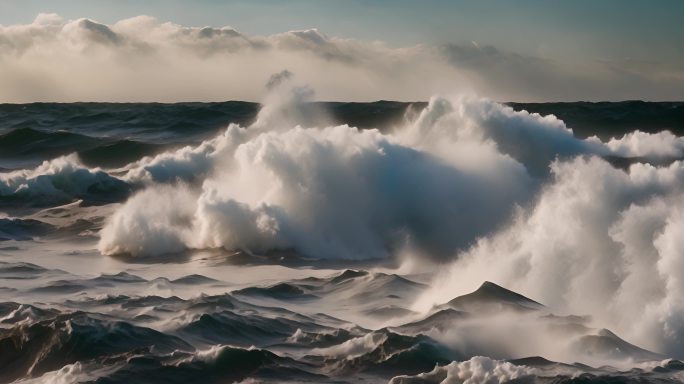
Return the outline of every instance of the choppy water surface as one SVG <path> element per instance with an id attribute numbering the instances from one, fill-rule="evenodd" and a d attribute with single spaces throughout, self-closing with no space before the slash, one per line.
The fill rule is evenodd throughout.
<path id="1" fill-rule="evenodd" d="M 195 383 L 258 382 L 533 383 L 671 383 L 684 381 L 684 304 L 680 304 L 684 278 L 681 230 L 684 220 L 684 147 L 681 103 L 513 104 L 514 109 L 483 99 L 434 99 L 427 103 L 301 103 L 284 97 L 262 107 L 249 103 L 0 105 L 0 382 Z"/>

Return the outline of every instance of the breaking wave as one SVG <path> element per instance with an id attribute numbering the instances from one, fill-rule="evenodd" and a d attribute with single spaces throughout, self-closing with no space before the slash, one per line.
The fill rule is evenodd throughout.
<path id="1" fill-rule="evenodd" d="M 74 154 L 44 162 L 35 169 L 14 171 L 7 173 L 0 173 L 0 204 L 4 205 L 51 206 L 67 203 L 79 199 L 94 203 L 103 203 L 119 201 L 126 198 L 131 190 L 130 186 L 125 182 L 98 168 L 91 169 L 83 165 Z"/>
<path id="2" fill-rule="evenodd" d="M 379 259 L 404 252 L 423 255 L 434 260 L 448 260 L 512 222 L 518 209 L 530 207 L 539 193 L 552 181 L 557 169 L 578 156 L 616 159 L 635 158 L 672 161 L 681 157 L 683 148 L 676 137 L 666 132 L 654 134 L 635 132 L 605 143 L 596 137 L 580 140 L 556 117 L 525 113 L 485 99 L 467 98 L 434 98 L 418 115 L 389 131 L 361 130 L 343 125 L 320 128 L 302 128 L 295 118 L 301 90 L 297 90 L 294 102 L 288 95 L 265 106 L 252 126 L 231 125 L 225 132 L 196 146 L 190 146 L 146 158 L 122 168 L 122 181 L 148 186 L 133 197 L 111 217 L 101 234 L 100 249 L 103 254 L 156 255 L 188 249 L 221 248 L 264 252 L 276 249 L 292 249 L 311 258 Z"/>

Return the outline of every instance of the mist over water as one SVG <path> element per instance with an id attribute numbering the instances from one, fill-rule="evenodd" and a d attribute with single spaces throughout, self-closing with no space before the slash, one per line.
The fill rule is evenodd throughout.
<path id="1" fill-rule="evenodd" d="M 611 138 L 580 137 L 558 117 L 531 113 L 475 96 L 435 96 L 425 105 L 409 105 L 402 117 L 379 129 L 339 125 L 324 106 L 310 103 L 314 91 L 298 84 L 288 71 L 270 78 L 268 97 L 254 119 L 241 118 L 218 131 L 163 133 L 136 127 L 133 133 L 109 135 L 113 151 L 62 150 L 93 145 L 97 131 L 62 134 L 58 146 L 37 146 L 33 157 L 25 153 L 8 154 L 0 178 L 0 262 L 0 349 L 14 361 L 0 359 L 0 381 L 26 380 L 76 382 L 99 380 L 105 382 L 189 380 L 290 382 L 338 380 L 342 382 L 504 382 L 512 380 L 571 383 L 573 378 L 663 382 L 681 380 L 683 349 L 684 244 L 679 235 L 684 222 L 684 144 L 675 133 L 631 131 Z M 55 133 L 14 129 L 0 135 L 0 146 L 31 136 Z M 133 153 L 128 161 L 111 162 L 104 154 Z"/>

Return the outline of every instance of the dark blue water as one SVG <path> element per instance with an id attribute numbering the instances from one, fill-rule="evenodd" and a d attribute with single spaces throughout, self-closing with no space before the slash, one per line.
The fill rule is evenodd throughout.
<path id="1" fill-rule="evenodd" d="M 57 104 L 47 103 L 23 104 L 0 104 L 0 168 L 8 169 L 26 166 L 65 154 L 76 153 L 89 166 L 118 167 L 147 155 L 151 155 L 179 145 L 195 143 L 212 136 L 232 122 L 245 126 L 254 121 L 259 109 L 259 104 L 244 102 L 224 102 L 220 103 L 179 103 L 175 104 L 141 103 L 134 104 L 90 103 Z M 576 135 L 583 138 L 596 135 L 604 139 L 621 136 L 636 129 L 646 132 L 669 130 L 678 135 L 684 134 L 684 102 L 651 102 L 629 101 L 610 103 L 509 103 L 515 109 L 557 116 L 573 129 Z M 374 103 L 310 103 L 308 109 L 323 109 L 326 118 L 306 118 L 301 123 L 305 126 L 314 126 L 322 123 L 345 124 L 356 127 L 385 129 L 400 121 L 410 105 L 417 111 L 425 107 L 425 103 L 378 102 Z"/>

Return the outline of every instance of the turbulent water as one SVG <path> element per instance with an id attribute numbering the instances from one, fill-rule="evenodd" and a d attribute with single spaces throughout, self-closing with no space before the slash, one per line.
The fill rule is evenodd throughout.
<path id="1" fill-rule="evenodd" d="M 434 98 L 427 103 L 308 103 L 300 88 L 273 93 L 262 106 L 244 102 L 164 104 L 50 104 L 0 105 L 0 382 L 73 383 L 385 382 L 398 383 L 671 383 L 684 381 L 684 266 L 684 138 L 684 103 L 613 103 L 503 104 L 471 97 Z"/>

